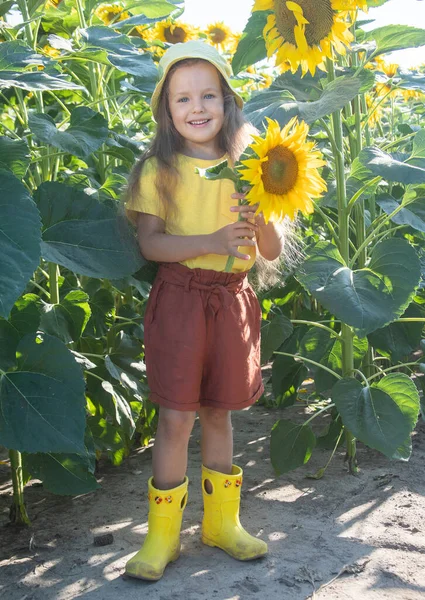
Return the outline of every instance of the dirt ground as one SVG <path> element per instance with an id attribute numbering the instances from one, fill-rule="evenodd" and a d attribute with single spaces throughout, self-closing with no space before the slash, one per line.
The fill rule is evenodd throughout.
<path id="1" fill-rule="evenodd" d="M 245 475 L 240 519 L 249 531 L 269 542 L 269 556 L 259 561 L 247 563 L 236 562 L 220 550 L 204 546 L 200 542 L 201 503 L 199 426 L 197 422 L 190 442 L 189 477 L 189 501 L 183 521 L 181 558 L 167 568 L 164 578 L 155 584 L 123 578 L 124 563 L 139 547 L 146 531 L 146 485 L 150 472 L 151 448 L 137 450 L 118 468 L 105 464 L 101 466 L 99 478 L 102 488 L 91 494 L 70 498 L 52 496 L 35 483 L 26 488 L 27 507 L 34 526 L 28 531 L 7 526 L 10 489 L 7 466 L 0 466 L 0 597 L 4 600 L 67 600 L 74 597 L 92 600 L 140 599 L 163 600 L 179 597 L 187 599 L 237 600 L 254 598 L 272 600 L 303 600 L 310 598 L 333 600 L 420 600 L 425 598 L 425 423 L 420 421 L 413 437 L 413 456 L 408 463 L 393 462 L 359 444 L 358 456 L 361 469 L 357 478 L 348 474 L 343 461 L 344 451 L 337 452 L 323 480 L 305 478 L 328 461 L 329 452 L 318 449 L 305 467 L 278 478 L 274 474 L 269 457 L 269 438 L 272 425 L 280 417 L 302 420 L 305 408 L 299 404 L 282 412 L 255 406 L 234 415 L 235 462 L 243 467 Z M 94 535 L 113 533 L 113 544 L 101 547 L 93 545 Z"/>

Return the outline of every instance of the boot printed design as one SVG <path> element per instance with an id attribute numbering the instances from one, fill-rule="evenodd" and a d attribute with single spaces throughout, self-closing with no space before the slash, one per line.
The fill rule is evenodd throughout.
<path id="1" fill-rule="evenodd" d="M 180 554 L 180 532 L 183 512 L 187 501 L 188 479 L 186 476 L 184 482 L 179 486 L 170 490 L 157 490 L 154 486 L 152 477 L 148 483 L 149 516 L 148 521 L 148 532 L 141 550 L 126 563 L 126 574 L 133 577 L 153 581 L 160 579 L 168 563 L 177 560 Z"/>
<path id="2" fill-rule="evenodd" d="M 249 534 L 242 526 L 239 519 L 240 498 L 242 481 L 242 469 L 233 464 L 231 475 L 224 474 L 202 466 L 202 474 L 204 509 L 204 516 L 202 526 L 202 540 L 206 545 L 219 547 L 233 557 L 240 560 L 251 560 L 264 556 L 268 552 L 267 543 Z M 208 493 L 205 484 L 209 480 L 212 492 Z"/>

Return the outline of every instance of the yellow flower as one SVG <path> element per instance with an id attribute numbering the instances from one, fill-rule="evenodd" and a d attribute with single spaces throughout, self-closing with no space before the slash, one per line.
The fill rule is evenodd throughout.
<path id="1" fill-rule="evenodd" d="M 267 73 L 261 72 L 260 74 L 263 79 L 263 81 L 259 82 L 258 86 L 260 90 L 261 89 L 269 88 L 273 81 L 273 77 Z"/>
<path id="2" fill-rule="evenodd" d="M 367 13 L 368 9 L 367 0 L 341 0 L 333 2 L 333 8 L 337 10 L 351 11 L 355 11 L 359 9 Z"/>
<path id="3" fill-rule="evenodd" d="M 94 14 L 106 25 L 114 24 L 112 23 L 120 21 L 130 18 L 130 14 L 123 9 L 121 5 L 115 4 L 100 4 L 96 9 Z"/>
<path id="4" fill-rule="evenodd" d="M 424 93 L 420 90 L 404 89 L 399 89 L 399 91 L 402 97 L 407 101 L 411 99 L 420 99 Z"/>
<path id="5" fill-rule="evenodd" d="M 389 64 L 384 62 L 382 66 L 382 68 L 387 77 L 392 78 L 396 75 L 399 68 L 399 64 L 393 63 Z"/>
<path id="6" fill-rule="evenodd" d="M 166 43 L 172 44 L 185 42 L 195 37 L 196 29 L 179 21 L 174 21 L 167 20 L 157 23 L 155 28 L 152 37 Z"/>
<path id="7" fill-rule="evenodd" d="M 48 7 L 57 8 L 62 1 L 63 0 L 47 0 L 45 4 L 45 7 L 48 8 Z"/>
<path id="8" fill-rule="evenodd" d="M 366 102 L 369 114 L 368 119 L 368 124 L 372 127 L 377 125 L 377 123 L 381 121 L 385 113 L 382 103 L 376 105 L 375 111 L 371 112 L 372 108 L 373 109 L 376 102 L 376 97 L 374 100 L 368 93 L 366 96 Z"/>
<path id="9" fill-rule="evenodd" d="M 49 45 L 45 45 L 43 48 L 43 52 L 47 55 L 53 58 L 55 58 L 59 56 L 60 55 L 60 51 L 57 49 L 56 49 Z"/>
<path id="10" fill-rule="evenodd" d="M 283 71 L 290 70 L 294 73 L 300 65 L 304 76 L 309 70 L 313 76 L 317 67 L 324 70 L 324 61 L 326 57 L 333 59 L 333 52 L 344 55 L 346 48 L 354 39 L 350 29 L 352 20 L 350 16 L 355 9 L 365 5 L 365 1 L 345 0 L 300 0 L 296 2 L 283 0 L 256 0 L 252 11 L 265 10 L 270 10 L 274 11 L 268 17 L 263 33 L 266 43 L 268 58 L 276 52 L 276 65 L 280 66 Z"/>
<path id="11" fill-rule="evenodd" d="M 236 49 L 237 41 L 230 28 L 226 26 L 223 22 L 216 22 L 216 23 L 209 25 L 206 30 L 207 38 L 212 45 L 217 46 L 221 51 L 226 50 L 233 53 Z"/>
<path id="12" fill-rule="evenodd" d="M 254 136 L 254 141 L 250 146 L 258 157 L 242 161 L 245 168 L 240 168 L 241 178 L 252 186 L 246 197 L 250 205 L 259 204 L 258 212 L 262 212 L 266 221 L 280 221 L 286 216 L 293 219 L 299 211 L 308 214 L 314 211 L 312 199 L 320 196 L 326 189 L 326 183 L 319 174 L 317 169 L 325 165 L 320 151 L 316 150 L 314 142 L 307 142 L 308 127 L 305 122 L 298 123 L 296 116 L 281 130 L 278 122 L 267 118 L 268 127 L 265 137 Z"/>

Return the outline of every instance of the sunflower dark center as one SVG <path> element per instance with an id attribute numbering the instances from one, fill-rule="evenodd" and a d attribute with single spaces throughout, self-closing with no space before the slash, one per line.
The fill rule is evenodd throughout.
<path id="1" fill-rule="evenodd" d="M 331 0 L 295 0 L 298 5 L 302 8 L 304 16 L 309 23 L 305 27 L 305 34 L 309 46 L 318 46 L 321 40 L 328 36 L 331 31 L 334 20 L 334 12 L 331 4 Z M 276 26 L 284 40 L 296 46 L 294 28 L 297 24 L 294 14 L 286 5 L 286 0 L 274 0 L 274 8 L 276 19 Z"/>
<path id="2" fill-rule="evenodd" d="M 281 195 L 289 192 L 295 185 L 298 174 L 298 163 L 296 158 L 292 152 L 287 148 L 283 146 L 278 146 L 267 152 L 268 161 L 262 163 L 262 171 L 263 169 L 262 179 L 265 191 L 269 193 Z"/>
<path id="3" fill-rule="evenodd" d="M 214 43 L 219 44 L 223 43 L 225 40 L 227 36 L 226 32 L 222 29 L 217 27 L 216 28 L 212 28 L 209 33 L 211 38 Z"/>
<path id="4" fill-rule="evenodd" d="M 184 28 L 177 26 L 171 31 L 171 27 L 167 27 L 164 32 L 164 36 L 167 42 L 173 44 L 177 43 L 181 43 L 185 41 L 187 36 L 187 33 Z"/>

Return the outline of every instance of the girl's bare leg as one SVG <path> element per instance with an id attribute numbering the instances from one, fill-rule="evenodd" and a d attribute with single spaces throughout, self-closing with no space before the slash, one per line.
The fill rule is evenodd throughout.
<path id="1" fill-rule="evenodd" d="M 233 435 L 231 419 L 231 411 L 217 408 L 204 407 L 199 410 L 199 414 L 202 430 L 202 438 L 201 445 L 203 466 L 213 470 L 228 474 L 232 474 L 233 450 Z"/>
<path id="2" fill-rule="evenodd" d="M 158 489 L 171 489 L 178 486 L 183 482 L 187 468 L 188 441 L 192 430 L 196 414 L 194 411 L 179 411 L 161 407 L 159 413 L 159 421 L 153 451 L 153 459 L 152 464 L 153 468 L 154 486 Z"/>

